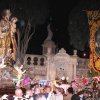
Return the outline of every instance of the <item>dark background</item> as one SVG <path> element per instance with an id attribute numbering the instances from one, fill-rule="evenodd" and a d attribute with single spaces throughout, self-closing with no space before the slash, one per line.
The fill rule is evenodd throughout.
<path id="1" fill-rule="evenodd" d="M 85 1 L 83 0 L 0 0 L 0 11 L 1 13 L 3 9 L 7 8 L 11 9 L 12 13 L 19 18 L 19 20 L 20 24 L 22 20 L 28 17 L 30 17 L 34 19 L 32 22 L 32 25 L 34 22 L 36 26 L 36 30 L 35 33 L 29 43 L 29 47 L 28 48 L 27 53 L 34 54 L 42 54 L 42 45 L 47 36 L 47 26 L 50 22 L 51 24 L 51 29 L 53 33 L 53 37 L 52 39 L 55 43 L 57 45 L 57 49 L 64 48 L 68 54 L 72 55 L 73 54 L 73 50 L 77 48 L 74 48 L 70 43 L 70 37 L 68 31 L 68 25 L 69 15 L 71 12 L 79 3 Z M 85 57 L 89 57 L 89 46 L 85 48 L 85 52 L 87 56 Z M 84 51 L 78 50 L 78 54 L 80 57 L 84 57 L 83 56 Z M 91 6 L 91 3 L 87 5 L 87 6 Z M 89 1 L 95 1 L 93 0 L 86 0 Z M 83 5 L 85 5 L 84 2 Z M 96 6 L 95 4 L 94 6 Z"/>

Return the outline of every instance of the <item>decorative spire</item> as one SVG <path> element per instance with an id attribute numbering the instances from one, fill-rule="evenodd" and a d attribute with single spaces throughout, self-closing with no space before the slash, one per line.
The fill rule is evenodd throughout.
<path id="1" fill-rule="evenodd" d="M 47 27 L 48 35 L 46 39 L 47 40 L 51 40 L 53 35 L 53 32 L 51 30 L 50 25 L 49 23 Z"/>

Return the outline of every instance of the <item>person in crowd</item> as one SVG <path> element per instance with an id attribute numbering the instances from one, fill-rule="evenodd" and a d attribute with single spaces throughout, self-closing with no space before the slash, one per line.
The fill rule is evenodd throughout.
<path id="1" fill-rule="evenodd" d="M 35 95 L 40 94 L 40 85 L 37 83 L 36 82 L 34 89 L 34 93 Z"/>
<path id="2" fill-rule="evenodd" d="M 33 85 L 37 83 L 36 77 L 35 79 L 34 77 L 31 81 L 31 85 Z"/>
<path id="3" fill-rule="evenodd" d="M 45 96 L 42 94 L 38 94 L 35 98 L 35 100 L 47 100 Z"/>
<path id="4" fill-rule="evenodd" d="M 82 91 L 80 91 L 76 94 L 78 95 L 80 99 L 78 100 L 85 100 L 84 93 L 83 89 Z M 77 100 L 77 99 L 76 98 L 76 100 Z"/>
<path id="5" fill-rule="evenodd" d="M 77 94 L 73 94 L 75 95 L 72 95 L 71 100 L 82 100 L 84 99 L 80 99 L 80 98 Z"/>
<path id="6" fill-rule="evenodd" d="M 23 97 L 23 93 L 22 89 L 19 88 L 15 90 L 14 100 L 27 100 L 27 99 Z"/>
<path id="7" fill-rule="evenodd" d="M 62 96 L 61 88 L 56 87 L 55 90 L 56 94 L 55 95 L 55 100 L 63 100 L 63 94 Z"/>
<path id="8" fill-rule="evenodd" d="M 73 95 L 74 91 L 72 87 L 69 87 L 66 92 L 66 97 L 65 95 L 64 100 L 71 100 L 71 99 Z"/>
<path id="9" fill-rule="evenodd" d="M 47 100 L 55 100 L 55 96 L 53 92 L 51 87 L 49 86 L 45 86 L 44 89 L 44 96 L 45 96 Z"/>
<path id="10" fill-rule="evenodd" d="M 28 89 L 30 90 L 26 90 L 25 98 L 27 98 L 29 100 L 34 100 L 32 90 Z"/>
<path id="11" fill-rule="evenodd" d="M 63 96 L 64 94 L 65 96 L 65 92 L 63 88 L 60 88 L 60 90 Z"/>
<path id="12" fill-rule="evenodd" d="M 9 99 L 7 100 L 14 100 L 13 94 L 9 94 L 7 98 Z"/>
<path id="13" fill-rule="evenodd" d="M 34 91 L 35 88 L 35 85 L 30 85 L 30 90 L 31 88 L 33 95 L 34 93 L 35 89 Z"/>
<path id="14" fill-rule="evenodd" d="M 30 87 L 33 95 L 34 100 L 35 98 L 35 97 L 41 93 L 41 89 L 39 84 L 37 83 L 34 84 L 30 86 L 32 87 Z"/>
<path id="15" fill-rule="evenodd" d="M 71 86 L 76 94 L 78 91 L 78 82 L 74 80 L 74 81 L 71 82 Z"/>

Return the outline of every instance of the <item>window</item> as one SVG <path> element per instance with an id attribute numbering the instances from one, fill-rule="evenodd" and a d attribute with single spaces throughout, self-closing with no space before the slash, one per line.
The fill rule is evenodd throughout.
<path id="1" fill-rule="evenodd" d="M 36 57 L 34 57 L 33 62 L 34 65 L 38 65 L 38 58 Z"/>
<path id="2" fill-rule="evenodd" d="M 30 65 L 31 63 L 31 57 L 28 57 L 27 60 L 27 65 Z"/>
<path id="3" fill-rule="evenodd" d="M 44 58 L 41 58 L 40 61 L 40 65 L 43 66 L 44 64 Z"/>

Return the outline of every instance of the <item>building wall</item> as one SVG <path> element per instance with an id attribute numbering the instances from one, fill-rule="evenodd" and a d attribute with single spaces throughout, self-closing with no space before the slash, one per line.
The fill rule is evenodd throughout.
<path id="1" fill-rule="evenodd" d="M 31 55 L 27 54 L 25 57 L 24 63 L 25 67 L 25 68 L 30 76 L 33 77 L 38 76 L 38 78 L 47 79 L 53 80 L 57 77 L 61 78 L 62 76 L 69 77 L 69 79 L 70 81 L 76 77 L 76 70 L 77 60 L 77 56 L 76 58 L 71 56 L 67 54 L 65 50 L 62 48 L 58 53 L 54 55 L 50 54 L 44 55 L 46 56 L 42 55 Z M 41 65 L 41 59 L 45 59 L 42 61 L 43 65 L 42 63 Z"/>
<path id="2" fill-rule="evenodd" d="M 81 77 L 85 75 L 85 77 L 89 69 L 88 65 L 89 63 L 89 59 L 83 58 L 79 58 L 78 56 L 78 60 L 77 58 L 78 62 L 78 64 L 76 68 L 77 68 L 76 72 L 76 76 L 80 78 Z"/>

